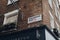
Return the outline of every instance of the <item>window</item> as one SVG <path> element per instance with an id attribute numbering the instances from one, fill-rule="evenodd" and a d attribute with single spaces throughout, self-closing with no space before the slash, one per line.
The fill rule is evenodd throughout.
<path id="1" fill-rule="evenodd" d="M 11 23 L 15 22 L 13 23 L 17 22 L 18 12 L 18 10 L 14 10 L 14 11 L 4 14 L 5 18 L 4 16 L 4 21 L 3 25 Z"/>
<path id="2" fill-rule="evenodd" d="M 56 5 L 59 10 L 59 3 L 58 2 L 60 1 L 56 0 Z"/>
<path id="3" fill-rule="evenodd" d="M 7 6 L 8 5 L 14 3 L 12 2 L 17 2 L 19 0 L 8 0 Z"/>
<path id="4" fill-rule="evenodd" d="M 59 32 L 59 25 L 55 20 L 55 22 L 57 26 L 56 28 L 57 28 Z"/>
<path id="5" fill-rule="evenodd" d="M 51 8 L 52 8 L 52 0 L 48 0 L 48 2 Z"/>
<path id="6" fill-rule="evenodd" d="M 60 4 L 60 0 L 59 1 L 59 6 Z"/>
<path id="7" fill-rule="evenodd" d="M 53 2 L 55 9 L 55 14 L 58 19 L 59 17 L 59 12 L 55 3 Z"/>
<path id="8" fill-rule="evenodd" d="M 59 22 L 60 20 L 60 13 L 59 15 Z"/>
<path id="9" fill-rule="evenodd" d="M 49 10 L 50 18 L 50 23 L 52 30 L 54 27 L 54 18 L 50 11 Z"/>

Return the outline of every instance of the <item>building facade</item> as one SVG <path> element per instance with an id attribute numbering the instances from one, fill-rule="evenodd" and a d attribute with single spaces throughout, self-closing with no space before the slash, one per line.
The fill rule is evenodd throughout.
<path id="1" fill-rule="evenodd" d="M 59 5 L 59 1 L 57 0 L 1 0 L 0 3 L 0 24 L 2 28 L 2 25 L 6 25 L 11 23 L 15 23 L 16 25 L 17 30 L 24 30 L 30 28 L 38 26 L 37 27 L 40 25 L 47 25 L 49 29 L 53 30 L 53 28 L 58 28 L 56 29 L 60 30 L 60 18 Z"/>

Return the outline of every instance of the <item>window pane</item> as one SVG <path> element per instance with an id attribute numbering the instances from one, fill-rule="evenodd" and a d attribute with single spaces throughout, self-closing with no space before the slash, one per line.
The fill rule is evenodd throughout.
<path id="1" fill-rule="evenodd" d="M 10 23 L 11 23 L 15 22 L 13 23 L 17 22 L 18 14 L 19 10 L 14 10 L 14 11 L 4 14 L 5 18 L 4 16 L 4 21 L 3 25 Z"/>
<path id="2" fill-rule="evenodd" d="M 17 0 L 8 0 L 8 4 L 6 5 L 12 4 L 14 2 L 19 1 Z"/>
<path id="3" fill-rule="evenodd" d="M 48 0 L 50 6 L 52 9 L 52 0 Z"/>
<path id="4" fill-rule="evenodd" d="M 12 1 L 8 0 L 8 4 L 7 5 L 11 4 L 11 2 Z"/>
<path id="5" fill-rule="evenodd" d="M 19 0 L 13 0 L 15 2 Z"/>
<path id="6" fill-rule="evenodd" d="M 10 17 L 6 19 L 6 23 L 12 23 L 17 21 L 17 19 L 18 15 L 17 15 Z"/>

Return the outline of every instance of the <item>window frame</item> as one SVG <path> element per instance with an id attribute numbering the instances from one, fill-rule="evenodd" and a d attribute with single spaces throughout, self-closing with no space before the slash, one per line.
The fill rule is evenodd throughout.
<path id="1" fill-rule="evenodd" d="M 58 31 L 60 30 L 59 27 L 59 23 L 58 25 L 57 21 L 55 21 L 57 27 L 55 27 L 59 30 Z"/>
<path id="2" fill-rule="evenodd" d="M 52 0 L 48 0 L 48 2 L 51 8 L 53 8 L 52 4 Z"/>
<path id="3" fill-rule="evenodd" d="M 59 20 L 59 11 L 56 4 L 53 2 L 55 11 L 55 15 Z"/>
<path id="4" fill-rule="evenodd" d="M 6 22 L 8 17 L 10 17 L 8 16 L 14 14 L 18 15 L 19 10 L 15 10 L 8 13 L 5 13 L 4 16 L 3 26 L 4 25 L 8 23 Z M 12 15 L 12 17 L 13 17 L 13 16 Z M 18 16 L 17 15 L 17 17 L 18 17 Z"/>
<path id="5" fill-rule="evenodd" d="M 54 18 L 51 12 L 52 11 L 49 11 L 50 17 L 50 23 L 51 29 L 52 31 L 54 27 L 55 29 L 54 24 Z"/>
<path id="6" fill-rule="evenodd" d="M 7 1 L 7 5 L 9 5 L 18 1 L 18 0 L 13 1 L 15 0 L 12 1 L 12 2 L 9 0 Z"/>

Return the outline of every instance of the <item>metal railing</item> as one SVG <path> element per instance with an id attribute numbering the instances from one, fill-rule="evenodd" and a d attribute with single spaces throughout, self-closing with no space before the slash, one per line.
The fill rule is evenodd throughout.
<path id="1" fill-rule="evenodd" d="M 4 25 L 0 28 L 0 32 L 3 32 L 15 30 L 17 29 L 17 27 L 15 23 L 11 23 L 9 24 Z"/>

